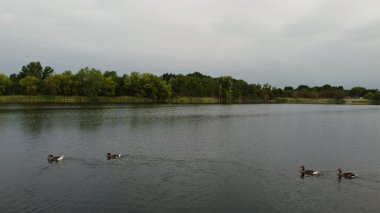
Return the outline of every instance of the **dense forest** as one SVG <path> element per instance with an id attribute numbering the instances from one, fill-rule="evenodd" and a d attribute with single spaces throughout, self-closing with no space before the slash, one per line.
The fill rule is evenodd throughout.
<path id="1" fill-rule="evenodd" d="M 276 98 L 308 98 L 312 99 L 325 98 L 337 99 L 350 98 L 362 98 L 376 100 L 380 100 L 380 92 L 376 89 L 368 89 L 358 86 L 347 90 L 340 86 L 335 86 L 327 85 L 310 87 L 306 85 L 301 85 L 296 88 L 291 87 L 277 88 L 268 84 L 251 84 L 244 81 L 235 79 L 229 76 L 224 76 L 215 78 L 196 72 L 187 75 L 166 73 L 161 76 L 157 76 L 150 73 L 144 73 L 134 72 L 120 76 L 114 71 L 108 71 L 102 72 L 94 68 L 82 68 L 76 74 L 70 71 L 66 71 L 60 74 L 55 73 L 53 68 L 49 66 L 43 67 L 40 62 L 31 62 L 21 68 L 20 72 L 12 74 L 9 76 L 0 73 L 0 95 L 46 95 L 77 96 L 88 96 L 92 97 L 101 96 L 131 96 L 145 98 L 149 98 L 156 102 L 163 102 L 171 98 L 182 97 L 217 97 L 220 103 L 249 103 L 259 101 L 267 102 Z"/>

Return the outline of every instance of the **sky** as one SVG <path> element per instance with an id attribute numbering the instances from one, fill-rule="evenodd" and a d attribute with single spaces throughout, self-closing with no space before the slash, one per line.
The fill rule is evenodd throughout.
<path id="1" fill-rule="evenodd" d="M 159 75 L 166 73 L 186 74 L 196 71 L 215 77 L 228 75 L 252 83 L 268 83 L 277 87 L 305 85 L 320 86 L 327 84 L 349 88 L 356 86 L 363 86 L 369 88 L 380 88 L 380 1 L 376 0 L 203 0 L 79 0 L 0 0 L 0 73 L 10 74 L 19 72 L 22 66 L 32 61 L 39 61 L 45 66 L 52 66 L 58 74 L 68 69 L 75 72 L 84 67 L 93 67 L 103 71 L 114 70 L 120 75 L 134 71 L 153 73 Z"/>

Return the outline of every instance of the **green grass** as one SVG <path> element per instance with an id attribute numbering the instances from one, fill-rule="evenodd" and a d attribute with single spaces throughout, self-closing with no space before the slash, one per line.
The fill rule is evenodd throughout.
<path id="1" fill-rule="evenodd" d="M 55 103 L 60 104 L 73 103 L 152 103 L 152 99 L 143 98 L 139 98 L 127 96 L 113 97 L 95 97 L 75 96 L 0 96 L 0 103 Z"/>
<path id="2" fill-rule="evenodd" d="M 372 100 L 366 99 L 344 99 L 345 104 L 354 105 L 376 105 L 380 104 L 379 101 Z"/>
<path id="3" fill-rule="evenodd" d="M 133 104 L 150 103 L 154 103 L 153 99 L 143 98 L 138 98 L 129 96 L 107 97 L 96 97 L 74 96 L 0 96 L 0 103 L 27 103 L 32 104 L 45 103 L 68 104 L 102 103 L 107 104 Z M 276 98 L 276 99 L 265 102 L 262 100 L 246 100 L 243 102 L 242 100 L 234 102 L 237 104 L 242 103 L 252 104 L 267 103 L 271 103 L 308 104 L 337 104 L 360 105 L 367 105 L 380 104 L 380 103 L 372 100 L 364 99 L 344 99 L 340 100 L 336 99 L 318 99 L 296 98 Z M 178 97 L 165 101 L 166 104 L 219 104 L 219 100 L 214 97 Z"/>
<path id="4" fill-rule="evenodd" d="M 337 104 L 356 105 L 370 105 L 379 104 L 375 102 L 376 101 L 365 99 L 317 99 L 299 98 L 277 98 L 276 100 L 275 98 L 275 103 L 281 103 L 300 104 Z"/>
<path id="5" fill-rule="evenodd" d="M 318 99 L 300 98 L 278 98 L 274 100 L 276 101 L 274 102 L 279 103 L 286 103 L 303 104 L 340 104 L 345 103 L 341 100 L 333 99 Z"/>
<path id="6" fill-rule="evenodd" d="M 212 97 L 178 97 L 176 98 L 172 98 L 172 99 L 167 101 L 166 103 L 177 104 L 218 104 L 219 102 L 220 101 L 216 98 Z"/>
<path id="7" fill-rule="evenodd" d="M 0 96 L 0 103 L 58 103 L 56 104 L 63 103 L 132 103 L 130 104 L 139 103 L 154 103 L 153 99 L 143 98 L 138 98 L 129 96 L 107 97 L 96 97 L 74 96 L 28 96 Z M 164 102 L 170 104 L 215 104 L 219 103 L 218 98 L 208 97 L 180 97 L 176 98 L 173 98 Z"/>

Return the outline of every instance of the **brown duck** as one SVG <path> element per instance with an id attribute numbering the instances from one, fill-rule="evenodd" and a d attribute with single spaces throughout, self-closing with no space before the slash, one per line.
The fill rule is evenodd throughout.
<path id="1" fill-rule="evenodd" d="M 357 177 L 354 173 L 348 172 L 343 173 L 341 168 L 338 168 L 337 171 L 338 171 L 338 175 L 339 177 L 343 177 L 349 179 Z"/>
<path id="2" fill-rule="evenodd" d="M 57 162 L 61 160 L 63 160 L 63 156 L 54 156 L 51 154 L 47 156 L 49 157 L 46 159 L 50 162 Z"/>
<path id="3" fill-rule="evenodd" d="M 107 153 L 107 159 L 116 159 L 121 157 L 121 154 L 115 154 Z"/>
<path id="4" fill-rule="evenodd" d="M 305 170 L 305 168 L 302 164 L 300 167 L 300 170 L 301 168 L 300 173 L 303 175 L 319 175 L 320 173 L 320 171 L 316 170 Z"/>

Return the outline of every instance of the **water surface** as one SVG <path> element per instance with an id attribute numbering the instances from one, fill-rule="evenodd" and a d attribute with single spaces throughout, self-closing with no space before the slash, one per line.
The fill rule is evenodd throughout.
<path id="1" fill-rule="evenodd" d="M 348 212 L 380 212 L 380 106 L 316 105 L 95 105 L 0 105 L 0 212 L 189 212 Z M 318 177 L 300 177 L 298 167 L 302 164 L 311 169 L 319 169 L 323 173 Z M 335 172 L 338 167 L 357 173 L 359 178 L 352 180 L 339 180 Z M 48 163 L 46 158 L 49 153 L 65 155 L 64 161 L 59 163 Z M 106 152 L 120 152 L 126 156 L 117 160 L 106 160 Z"/>

